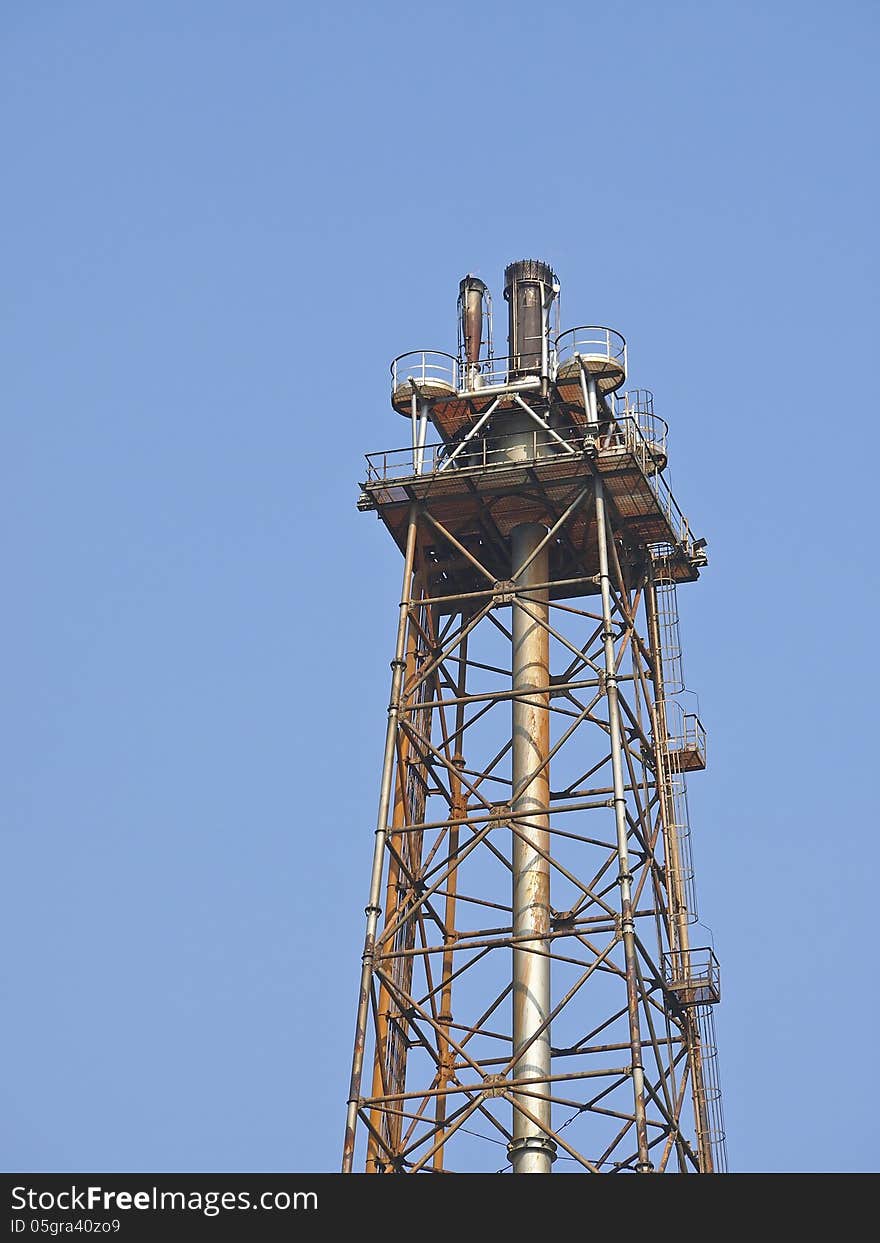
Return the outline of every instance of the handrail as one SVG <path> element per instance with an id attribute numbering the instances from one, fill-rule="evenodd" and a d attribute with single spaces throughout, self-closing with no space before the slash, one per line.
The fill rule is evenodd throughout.
<path id="1" fill-rule="evenodd" d="M 559 450 L 556 440 L 560 436 L 575 449 L 585 453 L 598 443 L 599 452 L 621 448 L 632 455 L 646 479 L 679 545 L 691 556 L 693 549 L 693 539 L 688 521 L 678 504 L 662 472 L 657 469 L 658 450 L 663 450 L 664 442 L 648 439 L 640 425 L 640 416 L 617 417 L 609 430 L 596 438 L 579 428 L 552 434 L 535 428 L 532 441 L 534 459 Z M 466 451 L 457 454 L 455 464 L 449 463 L 450 469 L 506 467 L 511 465 L 507 449 L 500 444 L 497 432 L 491 437 L 473 438 Z M 369 482 L 380 482 L 413 476 L 413 450 L 411 446 L 366 455 Z M 422 474 L 429 475 L 440 469 L 458 447 L 442 441 L 424 446 Z M 658 424 L 666 425 L 658 416 L 653 416 Z M 454 362 L 452 355 L 441 355 Z"/>
<path id="2" fill-rule="evenodd" d="M 509 378 L 509 359 L 507 355 L 499 356 L 487 355 L 469 364 L 465 360 L 459 359 L 459 373 L 462 380 L 462 388 L 468 391 L 478 391 L 482 388 L 500 386 L 506 384 Z M 471 379 L 476 379 L 480 383 L 473 384 Z"/>
<path id="3" fill-rule="evenodd" d="M 514 465 L 509 456 L 509 447 L 498 443 L 500 437 L 496 434 L 491 437 L 476 437 L 465 445 L 440 442 L 426 444 L 423 475 L 446 469 L 460 470 L 477 467 L 481 469 Z M 412 474 L 412 446 L 398 448 L 366 454 L 367 481 L 383 482 L 405 478 Z M 575 449 L 585 449 L 592 441 L 580 434 L 551 431 L 536 426 L 530 434 L 534 460 L 539 460 L 544 454 L 538 450 L 564 451 L 558 443 L 560 439 Z"/>
<path id="4" fill-rule="evenodd" d="M 636 415 L 641 414 L 654 416 L 653 403 L 653 391 L 646 389 L 636 388 L 614 393 L 615 413 L 621 417 L 625 417 L 630 414 Z"/>
<path id="5" fill-rule="evenodd" d="M 626 371 L 626 342 L 622 334 L 606 326 L 598 325 L 581 325 L 565 331 L 556 336 L 551 343 L 556 352 L 559 363 L 565 361 L 579 354 L 588 357 L 604 358 L 611 362 L 621 363 Z"/>
<path id="6" fill-rule="evenodd" d="M 392 393 L 410 380 L 427 384 L 430 380 L 441 381 L 456 390 L 459 385 L 459 362 L 456 357 L 443 351 L 422 349 L 406 352 L 394 358 L 390 366 L 392 378 Z"/>
<path id="7" fill-rule="evenodd" d="M 716 1004 L 720 997 L 720 965 L 711 946 L 693 947 L 665 951 L 662 957 L 662 966 L 664 981 L 669 988 L 680 990 L 693 990 L 690 1004 Z"/>

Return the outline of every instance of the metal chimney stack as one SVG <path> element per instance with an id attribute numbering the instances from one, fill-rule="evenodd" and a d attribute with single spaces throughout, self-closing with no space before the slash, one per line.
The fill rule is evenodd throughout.
<path id="1" fill-rule="evenodd" d="M 549 309 L 558 287 L 555 275 L 547 263 L 534 259 L 525 259 L 508 264 L 504 274 L 504 297 L 508 304 L 508 339 L 510 376 L 515 377 L 531 374 L 546 376 L 549 350 Z"/>

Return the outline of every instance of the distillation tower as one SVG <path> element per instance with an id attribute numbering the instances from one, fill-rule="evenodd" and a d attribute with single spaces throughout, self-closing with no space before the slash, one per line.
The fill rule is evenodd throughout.
<path id="1" fill-rule="evenodd" d="M 457 354 L 422 349 L 393 361 L 391 404 L 410 423 L 406 448 L 369 454 L 358 508 L 377 514 L 403 554 L 403 582 L 397 620 L 342 1169 L 379 1173 L 476 1172 L 722 1172 L 726 1168 L 713 1013 L 720 996 L 718 960 L 694 927 L 697 919 L 685 774 L 705 767 L 705 733 L 685 697 L 676 603 L 677 585 L 695 581 L 708 560 L 666 482 L 666 424 L 655 414 L 650 390 L 627 388 L 627 346 L 618 331 L 593 325 L 559 331 L 559 283 L 550 265 L 522 259 L 504 271 L 508 347 L 494 353 L 490 290 L 474 275 L 459 284 Z"/>

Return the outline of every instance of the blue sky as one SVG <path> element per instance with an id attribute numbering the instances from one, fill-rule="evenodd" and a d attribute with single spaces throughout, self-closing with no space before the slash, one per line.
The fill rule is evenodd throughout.
<path id="1" fill-rule="evenodd" d="M 876 1170 L 876 1087 L 864 1055 L 878 1023 L 873 983 L 876 651 L 875 471 L 877 7 L 869 2 L 813 3 L 500 3 L 313 7 L 273 0 L 30 2 L 0 12 L 3 467 L 3 906 L 0 1167 L 9 1170 L 335 1170 L 339 1162 L 400 567 L 400 556 L 375 518 L 355 512 L 363 452 L 404 443 L 406 427 L 388 406 L 388 361 L 410 347 L 454 348 L 457 280 L 473 270 L 499 294 L 505 263 L 532 254 L 552 262 L 562 281 L 562 323 L 608 323 L 628 337 L 631 381 L 650 388 L 669 427 L 672 484 L 712 558 L 700 584 L 680 590 L 686 673 L 709 731 L 710 768 L 689 783 L 698 889 L 722 966 L 724 1001 L 716 1017 L 732 1170 Z"/>

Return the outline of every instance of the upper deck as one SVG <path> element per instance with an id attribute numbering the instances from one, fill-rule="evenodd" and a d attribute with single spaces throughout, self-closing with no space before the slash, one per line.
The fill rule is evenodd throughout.
<path id="1" fill-rule="evenodd" d="M 376 512 L 403 551 L 410 505 L 417 502 L 502 582 L 510 573 L 508 536 L 515 525 L 536 521 L 552 527 L 569 508 L 571 513 L 559 532 L 551 556 L 552 597 L 589 594 L 597 588 L 589 580 L 599 571 L 595 519 L 591 500 L 595 476 L 602 477 L 622 550 L 637 557 L 649 552 L 662 562 L 664 576 L 673 581 L 695 581 L 706 562 L 705 541 L 696 540 L 662 473 L 666 458 L 663 420 L 628 415 L 606 424 L 600 436 L 580 425 L 561 431 L 536 423 L 528 435 L 518 437 L 515 453 L 498 433 L 367 454 L 367 470 L 357 507 Z M 486 583 L 459 548 L 438 534 L 430 574 L 432 595 L 455 595 L 486 588 Z"/>

